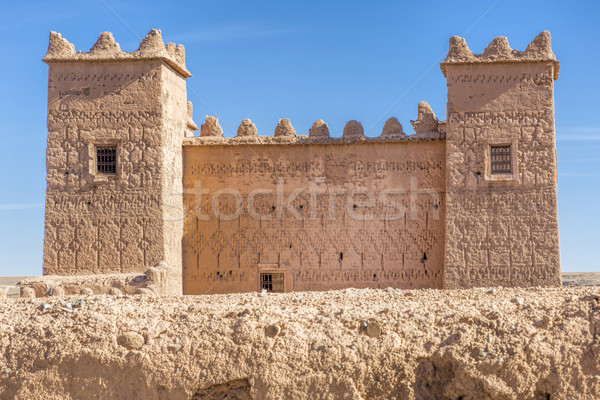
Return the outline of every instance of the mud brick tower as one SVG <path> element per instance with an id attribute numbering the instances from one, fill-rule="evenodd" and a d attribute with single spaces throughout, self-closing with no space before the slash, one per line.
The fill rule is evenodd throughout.
<path id="1" fill-rule="evenodd" d="M 449 54 L 441 67 L 447 80 L 446 183 L 447 204 L 446 213 L 446 253 L 444 271 L 444 286 L 448 288 L 494 285 L 560 285 L 560 266 L 556 188 L 557 180 L 554 113 L 554 80 L 558 79 L 559 66 L 550 46 L 550 34 L 546 31 L 537 36 L 524 52 L 513 51 L 504 37 L 495 38 L 481 55 L 474 55 L 461 37 L 450 38 Z"/>
<path id="2" fill-rule="evenodd" d="M 181 190 L 182 140 L 188 131 L 188 108 L 186 96 L 186 78 L 191 76 L 186 67 L 183 46 L 164 45 L 158 30 L 151 30 L 134 53 L 122 52 L 110 33 L 103 33 L 88 53 L 75 52 L 74 46 L 57 34 L 51 33 L 48 53 L 43 59 L 49 67 L 48 102 L 47 183 L 44 253 L 44 275 L 101 274 L 127 272 L 142 272 L 164 260 L 168 267 L 168 287 L 181 294 L 181 259 L 182 207 Z"/>

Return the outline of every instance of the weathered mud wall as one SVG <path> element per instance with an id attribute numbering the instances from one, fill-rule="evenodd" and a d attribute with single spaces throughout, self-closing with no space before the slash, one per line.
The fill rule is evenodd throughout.
<path id="1" fill-rule="evenodd" d="M 88 274 L 142 272 L 162 261 L 167 262 L 170 287 L 176 293 L 181 293 L 181 251 L 182 221 L 181 176 L 181 143 L 187 131 L 188 112 L 185 79 L 189 75 L 182 66 L 169 59 L 159 31 L 152 30 L 142 42 L 137 52 L 124 54 L 109 33 L 102 34 L 89 53 L 76 53 L 72 45 L 55 33 L 51 33 L 48 53 L 44 59 L 49 65 L 48 109 L 47 183 L 44 246 L 44 275 L 83 275 Z M 97 150 L 102 146 L 116 149 L 116 169 L 111 173 L 104 173 L 97 168 Z"/>
<path id="2" fill-rule="evenodd" d="M 183 246 L 184 258 L 184 294 L 198 294 L 259 291 L 259 272 L 280 271 L 286 274 L 286 290 L 320 290 L 362 287 L 441 288 L 444 258 L 445 222 L 445 143 L 439 140 L 405 140 L 392 142 L 374 142 L 263 145 L 257 144 L 189 144 L 184 147 L 184 178 L 186 215 Z"/>
<path id="3" fill-rule="evenodd" d="M 248 294 L 157 298 L 141 296 L 83 298 L 82 309 L 63 307 L 68 302 L 74 304 L 82 297 L 34 299 L 0 299 L 0 398 L 17 400 L 134 399 L 157 400 L 240 399 L 362 399 L 527 400 L 596 399 L 600 389 L 600 295 L 592 293 L 600 288 L 570 288 L 566 289 L 474 289 L 455 291 L 428 290 L 416 291 L 349 289 L 340 291 L 258 295 Z"/>
<path id="4" fill-rule="evenodd" d="M 551 49 L 549 32 L 542 32 L 522 53 L 511 49 L 505 38 L 496 38 L 481 55 L 473 55 L 461 38 L 452 38 L 447 59 L 442 65 L 447 81 L 448 94 L 447 119 L 447 209 L 445 277 L 445 288 L 497 285 L 510 286 L 560 286 L 560 262 L 556 189 L 557 181 L 554 115 L 554 81 L 558 76 L 558 64 Z M 511 171 L 504 174 L 491 174 L 490 148 L 495 145 L 508 145 L 511 149 Z"/>

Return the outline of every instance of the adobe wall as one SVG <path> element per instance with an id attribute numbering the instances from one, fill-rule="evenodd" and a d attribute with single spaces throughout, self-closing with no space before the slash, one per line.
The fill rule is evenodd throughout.
<path id="1" fill-rule="evenodd" d="M 318 399 L 343 400 L 520 399 L 597 399 L 600 387 L 597 333 L 600 329 L 600 287 L 559 288 L 438 290 L 348 289 L 338 291 L 259 295 L 255 293 L 152 298 L 145 296 L 74 296 L 33 301 L 29 299 L 0 299 L 0 351 L 3 356 L 0 372 L 0 398 L 15 400 L 47 399 L 176 400 L 259 400 L 272 399 L 303 400 Z M 73 309 L 64 306 L 66 302 L 76 305 Z"/>
<path id="2" fill-rule="evenodd" d="M 550 47 L 549 32 L 543 32 L 521 53 L 509 48 L 506 38 L 495 38 L 483 54 L 473 55 L 462 38 L 451 38 L 449 55 L 441 67 L 447 79 L 448 95 L 447 122 L 447 191 L 445 287 L 560 285 L 560 265 L 556 186 L 557 180 L 554 122 L 553 82 L 558 76 L 558 64 Z M 490 145 L 511 144 L 513 151 L 513 169 L 511 175 L 494 175 L 490 173 Z"/>
<path id="3" fill-rule="evenodd" d="M 50 66 L 49 73 L 46 220 L 44 255 L 44 274 L 63 275 L 142 271 L 144 266 L 159 262 L 163 256 L 161 247 L 152 243 L 161 243 L 163 233 L 156 221 L 162 218 L 160 187 L 160 155 L 147 144 L 160 143 L 162 106 L 149 92 L 158 97 L 161 89 L 161 68 L 160 62 L 126 65 L 119 63 L 106 63 L 94 65 L 82 65 L 71 63 Z M 99 143 L 120 143 L 120 174 L 97 180 L 90 165 L 95 162 L 93 145 Z"/>
<path id="4" fill-rule="evenodd" d="M 182 218 L 181 181 L 181 142 L 186 133 L 188 116 L 185 81 L 189 73 L 172 59 L 165 61 L 169 56 L 158 31 L 153 30 L 145 38 L 137 52 L 124 54 L 109 33 L 103 33 L 89 53 L 76 53 L 73 46 L 52 31 L 48 53 L 44 59 L 49 65 L 48 110 L 47 183 L 43 266 L 45 275 L 88 275 L 93 274 L 143 272 L 165 260 L 168 271 L 168 288 L 173 293 L 181 293 L 181 254 Z M 96 171 L 96 146 L 117 146 L 117 169 L 114 175 L 101 174 Z"/>
<path id="5" fill-rule="evenodd" d="M 102 33 L 89 52 L 76 52 L 73 44 L 51 31 L 48 52 L 43 60 L 49 65 L 48 108 L 47 186 L 44 246 L 44 275 L 87 276 L 93 287 L 110 287 L 103 274 L 140 274 L 160 277 L 144 288 L 158 293 L 187 294 L 258 291 L 260 272 L 285 273 L 285 290 L 323 290 L 350 287 L 447 288 L 482 286 L 560 285 L 560 263 L 557 214 L 553 82 L 558 76 L 558 62 L 551 50 L 549 32 L 543 32 L 522 52 L 511 49 L 505 37 L 495 38 L 481 55 L 472 53 L 463 38 L 451 37 L 448 55 L 441 65 L 448 87 L 447 121 L 439 121 L 426 102 L 419 103 L 414 135 L 407 136 L 396 118 L 389 118 L 378 138 L 366 137 L 359 121 L 348 121 L 341 138 L 330 138 L 327 124 L 318 119 L 306 136 L 297 134 L 287 119 L 280 120 L 273 136 L 260 136 L 249 119 L 242 120 L 235 138 L 224 138 L 216 117 L 207 117 L 198 138 L 186 94 L 187 71 L 183 46 L 163 43 L 159 30 L 152 30 L 133 53 L 122 52 L 110 33 Z M 97 148 L 104 146 L 116 147 L 116 172 L 98 173 Z M 491 147 L 510 146 L 510 170 L 491 172 Z M 55 278 L 27 283 L 45 291 Z M 69 287 L 69 294 L 77 289 L 74 280 Z"/>
<path id="6" fill-rule="evenodd" d="M 182 174 L 182 141 L 185 136 L 191 136 L 196 128 L 191 119 L 191 111 L 188 106 L 187 98 L 186 81 L 180 74 L 163 64 L 163 81 L 161 97 L 163 104 L 162 114 L 163 128 L 163 133 L 161 137 L 162 169 L 161 179 L 162 217 L 162 234 L 163 258 L 168 266 L 167 273 L 168 289 L 177 294 L 182 294 L 182 247 L 183 225 Z"/>
<path id="7" fill-rule="evenodd" d="M 259 290 L 259 271 L 286 271 L 286 290 L 322 290 L 358 287 L 441 288 L 444 258 L 445 218 L 445 145 L 443 140 L 363 141 L 311 143 L 300 138 L 293 143 L 262 144 L 258 142 L 246 144 L 231 139 L 207 144 L 202 138 L 187 139 L 184 145 L 184 202 L 186 211 L 183 246 L 183 266 L 184 294 L 244 292 Z M 263 142 L 273 139 L 265 136 Z"/>

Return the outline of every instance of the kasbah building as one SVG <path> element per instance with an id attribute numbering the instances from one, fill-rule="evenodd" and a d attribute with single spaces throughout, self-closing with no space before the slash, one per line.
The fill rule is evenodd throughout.
<path id="1" fill-rule="evenodd" d="M 260 291 L 278 292 L 356 288 L 462 288 L 488 286 L 557 286 L 561 284 L 556 189 L 557 180 L 553 86 L 560 68 L 552 50 L 548 31 L 540 33 L 523 52 L 511 49 L 506 38 L 497 36 L 481 54 L 474 54 L 461 37 L 451 37 L 446 60 L 439 65 L 447 81 L 447 121 L 439 121 L 426 102 L 418 103 L 418 119 L 411 121 L 416 133 L 407 136 L 396 118 L 387 120 L 379 137 L 366 137 L 359 121 L 348 121 L 341 137 L 331 137 L 327 124 L 318 119 L 306 135 L 297 134 L 288 119 L 281 119 L 273 135 L 259 136 L 252 121 L 243 119 L 234 138 L 224 137 L 217 118 L 207 116 L 198 136 L 186 90 L 187 71 L 183 45 L 164 44 L 159 30 L 151 30 L 134 53 L 122 52 L 110 33 L 102 33 L 89 52 L 81 52 L 59 34 L 51 31 L 48 51 L 43 60 L 49 65 L 48 94 L 47 186 L 43 265 L 44 276 L 22 281 L 22 297 L 87 293 L 203 294 Z"/>

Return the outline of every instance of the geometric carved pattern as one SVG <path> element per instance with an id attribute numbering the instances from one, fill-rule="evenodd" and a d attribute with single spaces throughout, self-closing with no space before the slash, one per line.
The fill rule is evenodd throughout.
<path id="1" fill-rule="evenodd" d="M 520 75 L 508 75 L 498 66 L 490 65 L 471 75 L 448 69 L 449 99 L 465 108 L 456 107 L 448 114 L 446 139 L 448 144 L 447 160 L 459 159 L 463 161 L 448 167 L 447 191 L 445 285 L 450 288 L 497 285 L 509 286 L 556 285 L 560 283 L 560 268 L 556 198 L 556 174 L 552 66 L 531 64 L 518 67 L 522 71 L 531 70 Z M 488 168 L 492 174 L 516 174 L 514 181 L 489 181 L 480 173 Z M 482 100 L 475 107 L 468 96 L 476 97 L 472 91 L 481 93 Z M 518 143 L 518 148 L 501 143 Z"/>
<path id="2" fill-rule="evenodd" d="M 46 225 L 44 252 L 44 273 L 69 275 L 117 272 L 141 272 L 165 259 L 162 237 L 163 227 L 163 193 L 168 191 L 161 184 L 162 152 L 171 151 L 173 155 L 181 151 L 181 136 L 168 142 L 171 147 L 160 143 L 169 141 L 169 133 L 164 133 L 161 105 L 154 93 L 158 93 L 163 75 L 160 62 L 155 63 L 73 66 L 51 65 L 49 80 Z M 103 175 L 107 180 L 96 183 L 94 174 Z M 187 105 L 183 101 L 183 107 L 187 117 Z M 171 128 L 168 132 L 181 132 Z"/>
<path id="3" fill-rule="evenodd" d="M 184 203 L 186 209 L 183 245 L 185 294 L 259 290 L 258 271 L 263 266 L 284 271 L 294 290 L 314 290 L 349 287 L 441 287 L 444 252 L 445 169 L 443 160 L 444 142 L 414 142 L 410 143 L 377 143 L 349 145 L 347 149 L 336 145 L 288 146 L 185 146 Z M 217 219 L 216 212 L 231 214 L 239 213 L 229 220 Z M 216 207 L 213 196 L 221 190 L 228 190 L 230 194 L 220 196 Z M 380 194 L 385 189 L 397 189 L 386 197 Z M 249 196 L 255 192 L 252 203 L 254 213 L 250 212 Z M 238 193 L 239 199 L 235 200 L 232 191 Z M 369 201 L 374 201 L 373 207 L 368 207 Z"/>

